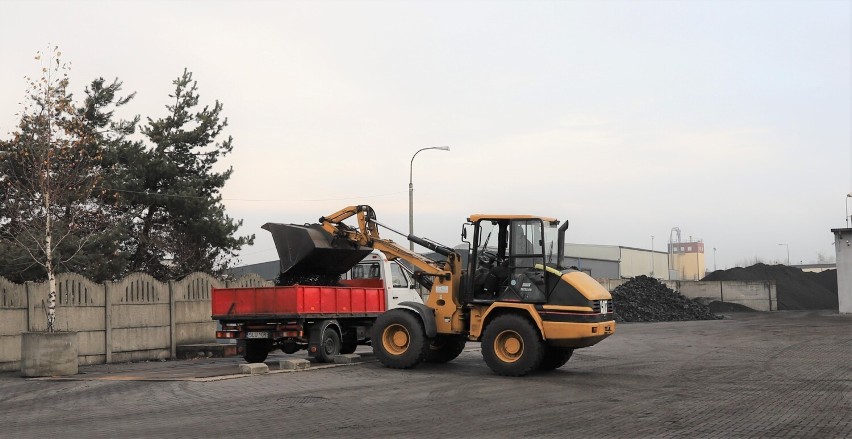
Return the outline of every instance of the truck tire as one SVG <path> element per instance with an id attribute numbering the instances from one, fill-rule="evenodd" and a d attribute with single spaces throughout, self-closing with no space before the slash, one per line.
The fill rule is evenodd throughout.
<path id="1" fill-rule="evenodd" d="M 544 353 L 544 344 L 537 328 L 525 317 L 515 314 L 504 314 L 496 317 L 485 328 L 481 344 L 483 357 L 487 365 L 497 374 L 507 376 L 523 376 L 538 368 L 542 361 Z"/>
<path id="2" fill-rule="evenodd" d="M 281 344 L 280 347 L 283 353 L 288 354 L 292 354 L 296 353 L 299 349 L 299 347 L 296 342 L 290 341 L 288 341 Z"/>
<path id="3" fill-rule="evenodd" d="M 246 340 L 244 356 L 245 361 L 249 363 L 261 363 L 265 361 L 269 353 L 272 349 L 272 340 L 266 339 L 250 339 Z"/>
<path id="4" fill-rule="evenodd" d="M 573 348 L 565 348 L 546 346 L 543 358 L 539 366 L 539 370 L 546 371 L 554 370 L 564 365 L 571 357 L 573 353 Z"/>
<path id="5" fill-rule="evenodd" d="M 326 363 L 330 363 L 334 362 L 334 357 L 340 354 L 342 345 L 340 336 L 334 328 L 330 324 L 323 329 L 321 337 L 316 357 L 321 362 Z"/>
<path id="6" fill-rule="evenodd" d="M 428 352 L 425 359 L 426 362 L 435 363 L 446 363 L 453 360 L 463 352 L 466 342 L 466 337 L 462 335 L 438 335 L 430 344 Z"/>
<path id="7" fill-rule="evenodd" d="M 340 353 L 343 354 L 349 354 L 353 353 L 356 349 L 358 345 L 357 341 L 353 342 L 349 341 L 349 342 L 344 341 L 341 346 Z"/>
<path id="8" fill-rule="evenodd" d="M 390 368 L 403 369 L 415 367 L 424 360 L 428 352 L 430 343 L 426 338 L 423 324 L 418 316 L 400 309 L 392 309 L 379 316 L 372 328 L 372 347 L 375 355 L 383 365 Z"/>

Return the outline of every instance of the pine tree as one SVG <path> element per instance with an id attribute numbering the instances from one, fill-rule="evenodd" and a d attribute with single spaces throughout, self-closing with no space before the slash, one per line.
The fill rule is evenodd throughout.
<path id="1" fill-rule="evenodd" d="M 147 124 L 141 130 L 152 144 L 152 148 L 123 147 L 121 161 L 125 168 L 122 187 L 122 202 L 133 215 L 129 225 L 130 270 L 147 272 L 159 278 L 179 278 L 198 270 L 219 275 L 234 258 L 240 247 L 253 242 L 254 235 L 235 237 L 235 233 L 242 223 L 227 216 L 221 200 L 220 190 L 232 174 L 232 167 L 220 173 L 213 169 L 219 159 L 230 153 L 234 145 L 231 136 L 219 141 L 228 119 L 221 116 L 223 107 L 220 102 L 198 109 L 199 101 L 197 82 L 192 79 L 192 73 L 185 69 L 182 75 L 174 81 L 173 103 L 166 106 L 169 114 L 157 120 L 148 119 Z"/>

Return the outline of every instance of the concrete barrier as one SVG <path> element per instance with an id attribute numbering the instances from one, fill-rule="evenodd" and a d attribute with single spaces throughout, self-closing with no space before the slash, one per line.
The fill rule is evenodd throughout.
<path id="1" fill-rule="evenodd" d="M 21 346 L 21 376 L 28 377 L 70 376 L 78 374 L 78 355 L 77 334 L 73 332 L 23 332 Z"/>
<path id="2" fill-rule="evenodd" d="M 688 298 L 739 304 L 758 311 L 777 311 L 777 289 L 775 280 L 759 281 L 680 281 L 664 280 L 663 284 Z M 609 292 L 628 281 L 627 279 L 597 279 Z"/>

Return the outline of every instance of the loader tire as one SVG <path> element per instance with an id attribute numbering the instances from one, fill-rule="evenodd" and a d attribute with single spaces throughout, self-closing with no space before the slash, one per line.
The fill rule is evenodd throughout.
<path id="1" fill-rule="evenodd" d="M 399 369 L 405 369 L 415 367 L 424 360 L 427 354 L 430 344 L 426 337 L 423 325 L 418 316 L 400 309 L 392 309 L 379 316 L 373 326 L 371 335 L 373 352 L 380 362 L 387 367 Z"/>
<path id="2" fill-rule="evenodd" d="M 266 339 L 250 339 L 246 340 L 245 349 L 243 358 L 249 363 L 261 363 L 265 361 L 269 353 L 273 347 L 272 340 Z"/>
<path id="3" fill-rule="evenodd" d="M 457 335 L 439 335 L 429 344 L 429 350 L 424 361 L 432 363 L 446 363 L 453 360 L 463 352 L 466 342 L 466 337 Z"/>
<path id="4" fill-rule="evenodd" d="M 537 369 L 541 363 L 544 353 L 544 344 L 538 330 L 528 319 L 516 314 L 503 314 L 494 318 L 485 329 L 482 339 L 482 355 L 487 365 L 497 374 L 507 376 L 523 376 Z"/>
<path id="5" fill-rule="evenodd" d="M 539 366 L 539 370 L 546 371 L 554 370 L 564 365 L 571 357 L 573 353 L 573 348 L 563 348 L 548 346 L 545 349 L 544 355 L 542 361 Z"/>
<path id="6" fill-rule="evenodd" d="M 318 348 L 316 357 L 319 362 L 326 363 L 334 363 L 334 357 L 340 354 L 342 346 L 340 336 L 334 328 L 330 324 L 323 329 L 320 340 L 320 344 Z"/>

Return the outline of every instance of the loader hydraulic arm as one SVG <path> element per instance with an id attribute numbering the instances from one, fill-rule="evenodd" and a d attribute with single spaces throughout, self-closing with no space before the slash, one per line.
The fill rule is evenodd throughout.
<path id="1" fill-rule="evenodd" d="M 390 260 L 400 258 L 410 263 L 424 274 L 439 277 L 450 280 L 455 272 L 460 272 L 460 261 L 452 250 L 408 234 L 407 238 L 449 257 L 446 262 L 433 261 L 396 244 L 392 240 L 380 238 L 378 228 L 381 224 L 377 222 L 374 210 L 370 206 L 364 205 L 357 206 L 349 206 L 332 214 L 319 219 L 322 228 L 333 236 L 361 245 L 377 249 L 385 253 Z M 347 219 L 353 216 L 357 216 L 358 227 L 354 228 L 343 223 Z M 382 226 L 395 232 L 400 233 L 386 226 Z"/>

